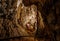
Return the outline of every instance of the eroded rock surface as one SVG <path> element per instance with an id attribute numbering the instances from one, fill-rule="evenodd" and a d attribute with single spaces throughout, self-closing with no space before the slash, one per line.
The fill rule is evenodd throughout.
<path id="1" fill-rule="evenodd" d="M 0 0 L 0 39 L 9 39 L 11 41 L 60 41 L 60 1 L 58 0 Z"/>

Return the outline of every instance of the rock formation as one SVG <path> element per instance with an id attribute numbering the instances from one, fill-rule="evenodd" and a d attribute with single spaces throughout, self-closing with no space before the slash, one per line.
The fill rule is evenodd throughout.
<path id="1" fill-rule="evenodd" d="M 0 0 L 0 40 L 5 41 L 60 41 L 60 1 L 58 0 Z"/>

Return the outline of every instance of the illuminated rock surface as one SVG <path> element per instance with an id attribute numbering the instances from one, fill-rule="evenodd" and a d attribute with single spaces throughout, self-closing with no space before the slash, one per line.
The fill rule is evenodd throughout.
<path id="1" fill-rule="evenodd" d="M 3 40 L 6 41 L 60 41 L 60 1 L 58 0 L 0 0 L 0 39 L 3 41 Z"/>

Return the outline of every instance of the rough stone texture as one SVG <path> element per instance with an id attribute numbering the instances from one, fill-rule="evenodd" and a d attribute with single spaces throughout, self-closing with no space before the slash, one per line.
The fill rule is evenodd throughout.
<path id="1" fill-rule="evenodd" d="M 14 21 L 15 21 L 15 14 L 16 12 L 15 9 L 16 9 L 16 0 L 15 1 L 13 0 L 13 2 L 11 0 L 1 0 L 0 3 L 1 6 L 0 6 L 0 23 L 1 25 L 0 25 L 0 30 L 1 32 L 0 32 L 0 40 L 2 38 L 3 39 L 3 38 L 11 37 L 12 36 L 12 37 L 14 36 L 17 35 L 16 26 Z M 15 4 L 14 6 L 13 4 Z M 13 30 L 15 30 L 15 32 Z M 15 35 L 13 33 L 15 33 Z M 12 29 L 14 29 L 12 30 Z M 14 2 L 14 3 L 13 3 Z M 15 28 L 15 29 L 14 28 Z M 15 32 L 16 32 L 16 33 Z"/>
<path id="2" fill-rule="evenodd" d="M 19 1 L 15 0 L 11 1 L 13 0 L 5 0 L 7 1 L 2 0 L 1 3 L 0 12 L 1 10 L 0 15 L 0 39 L 10 38 L 13 37 L 26 36 L 34 36 L 37 30 L 37 7 L 34 5 L 33 5 L 30 7 L 25 7 L 23 3 L 19 2 L 21 3 L 16 3 Z M 2 6 L 2 4 L 3 4 L 3 5 Z M 19 4 L 19 5 L 18 6 L 18 4 Z"/>
<path id="3" fill-rule="evenodd" d="M 0 39 L 5 39 L 5 38 L 7 39 L 3 41 L 60 41 L 60 1 L 58 0 L 17 0 L 19 1 L 15 0 L 4 0 L 6 1 L 3 0 L 1 1 L 0 2 Z"/>

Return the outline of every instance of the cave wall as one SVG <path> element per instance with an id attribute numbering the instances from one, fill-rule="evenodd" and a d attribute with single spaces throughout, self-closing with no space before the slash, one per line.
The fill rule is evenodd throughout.
<path id="1" fill-rule="evenodd" d="M 60 1 L 58 0 L 0 0 L 0 39 L 4 41 L 60 41 Z"/>

